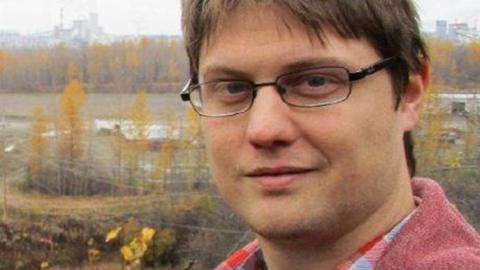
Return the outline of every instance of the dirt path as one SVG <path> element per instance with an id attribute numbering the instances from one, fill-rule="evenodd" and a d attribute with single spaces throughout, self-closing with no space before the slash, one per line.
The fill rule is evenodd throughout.
<path id="1" fill-rule="evenodd" d="M 14 213 L 15 218 L 21 218 L 21 214 L 44 216 L 74 217 L 78 218 L 99 219 L 110 218 L 127 214 L 143 213 L 158 210 L 158 206 L 164 203 L 167 199 L 161 194 L 138 196 L 110 197 L 102 197 L 98 196 L 92 197 L 77 197 L 51 196 L 36 194 L 25 194 L 11 188 L 7 192 L 7 203 L 9 212 Z M 3 205 L 3 188 L 0 186 L 0 204 Z"/>

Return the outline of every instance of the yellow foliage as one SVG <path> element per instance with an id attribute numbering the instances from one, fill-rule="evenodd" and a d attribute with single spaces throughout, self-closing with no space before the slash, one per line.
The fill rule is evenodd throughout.
<path id="1" fill-rule="evenodd" d="M 417 151 L 416 151 L 419 162 L 424 167 L 428 167 L 433 166 L 438 159 L 436 158 L 441 144 L 441 139 L 444 122 L 444 116 L 440 106 L 440 102 L 438 97 L 441 87 L 442 86 L 434 83 L 428 90 L 424 100 L 423 109 L 423 116 L 420 125 L 422 132 L 422 136 L 419 137 L 417 141 Z"/>
<path id="2" fill-rule="evenodd" d="M 200 119 L 198 115 L 191 106 L 187 106 L 186 119 L 186 131 L 184 131 L 185 140 L 189 142 L 190 143 L 200 137 Z"/>
<path id="3" fill-rule="evenodd" d="M 122 230 L 122 236 L 124 245 L 120 248 L 120 252 L 125 263 L 130 267 L 141 264 L 141 262 L 149 259 L 152 254 L 160 255 L 169 250 L 173 247 L 176 241 L 174 230 L 163 230 L 157 233 L 155 229 L 148 227 L 141 228 L 139 224 L 133 219 L 131 219 L 121 227 L 118 227 L 112 230 L 108 233 L 113 240 Z"/>
<path id="4" fill-rule="evenodd" d="M 140 45 L 141 49 L 145 50 L 146 49 L 150 46 L 151 42 L 149 38 L 145 37 L 143 37 L 140 42 Z"/>
<path id="5" fill-rule="evenodd" d="M 142 174 L 138 174 L 141 162 L 145 158 L 145 154 L 148 150 L 149 144 L 149 131 L 154 117 L 148 108 L 148 95 L 143 91 L 139 91 L 136 96 L 134 102 L 129 111 L 127 118 L 131 124 L 128 127 L 128 132 L 131 137 L 131 141 L 124 145 L 126 149 L 122 149 L 123 157 L 127 164 L 129 171 L 129 179 L 136 179 L 145 176 Z"/>
<path id="6" fill-rule="evenodd" d="M 32 180 L 37 180 L 40 175 L 42 168 L 42 161 L 46 153 L 47 147 L 47 141 L 44 135 L 48 129 L 49 120 L 44 110 L 40 107 L 34 107 L 32 115 L 33 120 L 31 130 L 31 136 L 30 140 L 31 146 L 30 169 Z"/>
<path id="7" fill-rule="evenodd" d="M 467 47 L 467 58 L 469 62 L 474 63 L 480 63 L 480 41 L 476 41 L 474 42 L 470 42 Z"/>
<path id="8" fill-rule="evenodd" d="M 62 113 L 60 121 L 60 129 L 61 147 L 62 153 L 72 159 L 79 158 L 82 152 L 81 136 L 83 132 L 84 123 L 80 116 L 82 108 L 86 99 L 86 95 L 82 86 L 79 81 L 73 79 L 65 89 L 61 101 L 61 107 Z"/>
<path id="9" fill-rule="evenodd" d="M 140 90 L 136 95 L 134 102 L 129 112 L 129 118 L 132 123 L 131 129 L 131 133 L 135 136 L 137 140 L 146 145 L 147 141 L 149 133 L 149 126 L 152 124 L 153 116 L 148 107 L 148 97 L 144 90 Z"/>
<path id="10" fill-rule="evenodd" d="M 132 72 L 138 67 L 139 63 L 137 53 L 133 44 L 129 43 L 126 46 L 125 51 L 125 56 L 128 69 Z"/>
<path id="11" fill-rule="evenodd" d="M 101 82 L 102 78 L 105 79 L 106 75 L 110 69 L 108 65 L 108 60 L 107 58 L 109 54 L 109 46 L 100 44 L 93 44 L 89 49 L 87 55 L 87 70 L 90 82 L 95 84 Z"/>
<path id="12" fill-rule="evenodd" d="M 143 242 L 141 238 L 134 238 L 129 244 L 129 248 L 133 251 L 134 255 L 138 258 L 141 258 L 145 252 L 148 248 L 148 247 L 147 243 Z"/>
<path id="13" fill-rule="evenodd" d="M 6 60 L 7 56 L 6 58 L 7 55 L 4 49 L 0 49 L 0 74 L 2 73 L 5 68 L 6 64 Z"/>
<path id="14" fill-rule="evenodd" d="M 79 71 L 75 64 L 73 63 L 69 63 L 67 68 L 68 78 L 69 81 L 78 80 L 80 79 L 80 76 Z"/>
<path id="15" fill-rule="evenodd" d="M 66 112 L 77 110 L 84 105 L 84 104 L 86 100 L 86 94 L 81 83 L 77 80 L 72 80 L 66 87 L 64 91 L 64 93 L 62 97 L 62 109 Z M 73 108 L 69 107 L 72 106 L 73 104 Z"/>
<path id="16" fill-rule="evenodd" d="M 110 242 L 112 240 L 116 239 L 121 231 L 122 229 L 123 228 L 119 226 L 119 227 L 113 229 L 107 234 L 105 242 Z"/>
<path id="17" fill-rule="evenodd" d="M 176 147 L 174 143 L 170 141 L 167 141 L 163 143 L 161 150 L 156 160 L 155 165 L 155 169 L 153 173 L 153 177 L 157 179 L 164 177 L 167 170 L 170 167 Z"/>
<path id="18" fill-rule="evenodd" d="M 127 246 L 123 246 L 120 251 L 123 257 L 123 258 L 126 262 L 130 262 L 136 259 L 137 259 L 134 254 L 131 248 Z"/>
<path id="19" fill-rule="evenodd" d="M 142 229 L 141 236 L 141 241 L 147 243 L 151 241 L 155 233 L 155 230 L 151 228 L 147 227 L 146 227 Z"/>
<path id="20" fill-rule="evenodd" d="M 449 156 L 448 162 L 448 166 L 452 168 L 461 168 L 462 166 L 461 162 L 463 158 L 463 153 L 461 152 L 455 152 Z"/>
<path id="21" fill-rule="evenodd" d="M 456 51 L 455 45 L 452 41 L 448 40 L 438 39 L 428 39 L 427 41 L 431 60 L 431 64 L 434 69 L 432 76 L 434 81 L 438 81 L 440 83 L 444 83 L 445 76 L 454 77 L 456 76 L 457 69 L 454 57 L 455 49 Z"/>
<path id="22" fill-rule="evenodd" d="M 49 263 L 45 261 L 41 263 L 40 266 L 41 269 L 47 269 L 49 267 Z"/>
<path id="23" fill-rule="evenodd" d="M 122 247 L 120 251 L 122 255 L 125 262 L 130 263 L 140 260 L 148 249 L 148 243 L 152 240 L 144 241 L 143 240 L 144 237 L 146 238 L 153 237 L 154 232 L 153 230 L 153 234 L 150 228 L 149 230 L 146 230 L 146 235 L 144 236 L 143 233 L 143 229 L 142 231 L 142 235 L 139 237 L 134 238 L 129 244 Z"/>

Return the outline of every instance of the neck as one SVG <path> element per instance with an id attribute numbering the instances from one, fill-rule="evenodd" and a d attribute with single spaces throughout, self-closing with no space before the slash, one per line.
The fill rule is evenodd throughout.
<path id="1" fill-rule="evenodd" d="M 386 233 L 394 226 L 414 210 L 415 206 L 410 184 L 410 176 L 405 181 L 399 181 L 398 192 L 393 193 L 388 201 L 369 216 L 361 223 L 343 235 L 326 238 L 309 236 L 304 238 L 286 239 L 267 239 L 257 234 L 257 237 L 263 250 L 265 260 L 270 270 L 298 269 L 298 270 L 309 269 L 333 269 L 361 248 L 367 243 L 379 236 Z M 319 232 L 318 235 L 328 235 L 330 232 Z"/>

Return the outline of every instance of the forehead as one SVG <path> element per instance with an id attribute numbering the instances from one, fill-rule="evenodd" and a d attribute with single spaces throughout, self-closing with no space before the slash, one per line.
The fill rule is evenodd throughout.
<path id="1" fill-rule="evenodd" d="M 309 39 L 313 42 L 314 40 L 323 44 L 324 41 L 321 35 L 312 28 L 301 22 L 299 18 L 286 8 L 272 4 L 258 3 L 260 4 L 251 4 L 248 6 L 238 6 L 231 10 L 226 10 L 221 12 L 215 25 L 207 35 L 202 45 L 201 51 L 205 52 L 220 39 L 226 36 L 230 39 L 240 42 L 246 37 L 240 35 L 244 32 L 254 34 L 274 30 L 279 38 L 291 38 L 294 30 L 300 30 L 308 35 Z M 242 30 L 242 33 L 237 32 Z"/>
<path id="2" fill-rule="evenodd" d="M 313 57 L 323 62 L 326 58 L 334 60 L 335 64 L 342 63 L 347 67 L 353 63 L 345 60 L 357 54 L 371 55 L 374 50 L 365 39 L 349 39 L 343 38 L 327 26 L 323 26 L 323 34 L 319 35 L 314 29 L 306 25 L 289 10 L 275 5 L 259 4 L 254 7 L 239 7 L 232 11 L 222 14 L 214 31 L 205 42 L 201 48 L 199 60 L 199 74 L 201 78 L 207 71 L 220 65 L 242 69 L 258 68 L 259 66 L 276 68 L 285 63 L 286 65 L 304 60 L 310 61 Z"/>

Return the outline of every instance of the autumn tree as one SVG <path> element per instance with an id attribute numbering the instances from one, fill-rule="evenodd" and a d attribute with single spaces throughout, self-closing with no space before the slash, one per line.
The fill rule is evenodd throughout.
<path id="1" fill-rule="evenodd" d="M 444 116 L 441 109 L 439 95 L 441 87 L 440 85 L 433 83 L 426 93 L 423 106 L 422 119 L 421 117 L 420 128 L 418 132 L 416 141 L 417 143 L 416 155 L 420 165 L 427 168 L 434 167 L 438 162 L 438 156 L 441 143 L 441 139 L 444 120 Z"/>
<path id="2" fill-rule="evenodd" d="M 181 138 L 181 142 L 179 146 L 179 157 L 183 172 L 182 173 L 187 183 L 189 188 L 193 188 L 199 184 L 199 181 L 206 169 L 206 164 L 204 148 L 204 144 L 202 136 L 198 114 L 188 105 L 184 123 L 182 129 Z"/>
<path id="3" fill-rule="evenodd" d="M 59 138 L 61 164 L 60 168 L 61 172 L 61 189 L 63 194 L 70 194 L 80 192 L 76 188 L 81 183 L 75 183 L 77 179 L 75 172 L 76 168 L 75 163 L 82 157 L 83 151 L 83 142 L 84 122 L 81 116 L 81 112 L 86 100 L 86 94 L 80 82 L 76 80 L 72 80 L 65 88 L 61 101 L 61 111 L 58 134 Z"/>
<path id="4" fill-rule="evenodd" d="M 74 48 L 61 44 L 51 47 L 16 50 L 12 49 L 2 49 L 0 63 L 4 68 L 1 83 L 1 89 L 21 91 L 48 91 L 61 92 L 70 81 L 75 79 L 89 85 L 90 91 L 131 93 L 139 89 L 144 89 L 148 92 L 156 90 L 167 90 L 176 88 L 163 84 L 167 82 L 177 82 L 185 78 L 188 70 L 188 61 L 179 40 L 167 38 L 157 40 L 143 38 L 138 41 L 124 41 L 107 44 L 93 44 L 86 46 Z"/>
<path id="5" fill-rule="evenodd" d="M 433 79 L 438 83 L 444 85 L 454 84 L 454 77 L 456 76 L 457 68 L 454 56 L 455 49 L 455 45 L 452 41 L 440 39 L 432 38 L 427 40 L 429 51 L 431 57 L 432 73 Z"/>
<path id="6" fill-rule="evenodd" d="M 0 49 L 0 74 L 2 73 L 5 67 L 6 57 L 6 51 L 4 49 Z"/>
<path id="7" fill-rule="evenodd" d="M 80 78 L 80 74 L 79 70 L 75 64 L 71 62 L 68 65 L 67 71 L 68 77 L 68 81 L 78 80 L 78 81 L 82 80 Z"/>
<path id="8" fill-rule="evenodd" d="M 147 85 L 149 85 L 153 83 L 155 79 L 155 75 L 158 56 L 158 52 L 154 46 L 155 44 L 149 38 L 143 37 L 140 42 L 138 55 L 139 59 L 139 64 L 137 76 L 137 79 Z"/>
<path id="9" fill-rule="evenodd" d="M 465 64 L 465 71 L 467 78 L 473 82 L 472 88 L 473 87 L 474 87 L 478 89 L 480 86 L 480 41 L 470 42 L 466 47 L 466 55 L 467 53 Z"/>
<path id="10" fill-rule="evenodd" d="M 142 185 L 145 183 L 139 183 L 139 180 L 145 181 L 144 169 L 141 166 L 146 164 L 146 153 L 148 152 L 149 142 L 149 134 L 153 119 L 152 114 L 148 108 L 148 95 L 143 91 L 139 91 L 137 94 L 128 114 L 128 125 L 126 129 L 126 134 L 124 134 L 127 140 L 129 140 L 128 146 L 125 152 L 127 165 L 129 185 Z"/>
<path id="11" fill-rule="evenodd" d="M 108 63 L 110 50 L 111 46 L 104 45 L 100 44 L 94 44 L 87 48 L 87 75 L 89 83 L 92 84 L 97 91 L 101 84 L 103 84 L 109 81 L 109 76 L 110 76 L 109 72 Z"/>
<path id="12" fill-rule="evenodd" d="M 152 175 L 152 179 L 154 179 L 155 183 L 162 183 L 162 185 L 154 184 L 152 188 L 162 191 L 166 191 L 168 182 L 168 175 L 170 171 L 172 164 L 175 160 L 175 155 L 178 148 L 178 122 L 176 118 L 175 120 L 174 114 L 170 112 L 171 113 L 167 113 L 164 119 L 163 124 L 165 132 L 165 136 L 161 143 L 161 148 L 155 160 L 154 169 Z"/>
<path id="13" fill-rule="evenodd" d="M 30 143 L 31 147 L 30 149 L 29 172 L 29 176 L 27 180 L 27 187 L 32 187 L 36 183 L 43 180 L 42 177 L 44 174 L 44 160 L 46 159 L 48 146 L 47 143 L 46 134 L 48 130 L 49 120 L 43 108 L 39 107 L 34 107 L 32 114 L 33 123 L 32 121 Z"/>

